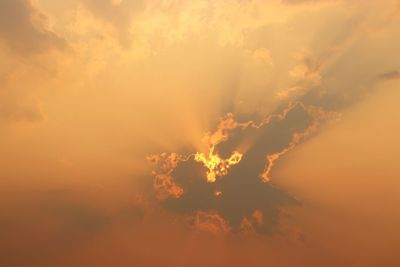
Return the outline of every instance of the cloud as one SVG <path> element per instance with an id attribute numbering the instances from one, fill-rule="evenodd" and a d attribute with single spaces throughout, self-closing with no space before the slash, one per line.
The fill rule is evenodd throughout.
<path id="1" fill-rule="evenodd" d="M 25 55 L 33 54 L 43 52 L 52 49 L 63 49 L 66 45 L 66 41 L 48 28 L 46 25 L 46 16 L 35 8 L 29 0 L 2 0 L 0 3 L 0 40 L 4 43 L 11 49 Z"/>
<path id="2" fill-rule="evenodd" d="M 43 121 L 45 117 L 43 112 L 38 101 L 31 98 L 12 95 L 9 91 L 0 91 L 0 120 L 18 122 L 18 121 L 37 122 Z"/>
<path id="3" fill-rule="evenodd" d="M 221 228 L 225 233 L 231 226 L 235 232 L 241 232 L 243 227 L 247 229 L 250 227 L 260 233 L 270 234 L 275 232 L 279 221 L 279 213 L 284 207 L 297 204 L 297 201 L 283 190 L 273 185 L 270 175 L 276 161 L 314 133 L 322 122 L 337 117 L 337 113 L 330 113 L 318 108 L 305 106 L 301 104 L 293 104 L 286 108 L 278 114 L 269 116 L 258 123 L 252 121 L 242 123 L 236 122 L 231 115 L 221 119 L 215 132 L 208 133 L 203 140 L 208 144 L 208 149 L 205 154 L 199 152 L 185 156 L 180 156 L 175 153 L 169 155 L 165 153 L 148 157 L 160 169 L 154 173 L 155 179 L 154 188 L 157 194 L 161 194 L 161 205 L 170 210 L 187 216 L 191 214 L 197 218 L 206 218 L 205 226 L 201 223 L 201 228 L 210 229 L 214 232 Z M 235 158 L 234 164 L 229 163 Z M 239 157 L 232 157 L 238 153 Z"/>
<path id="4" fill-rule="evenodd" d="M 392 70 L 394 71 L 391 71 L 379 74 L 378 77 L 381 80 L 388 80 L 399 79 L 400 77 L 400 71 L 396 70 Z"/>
<path id="5" fill-rule="evenodd" d="M 138 227 L 143 219 L 144 214 L 143 207 L 136 203 L 124 206 L 112 211 L 108 211 L 102 207 L 97 207 L 86 194 L 81 194 L 78 190 L 58 189 L 50 189 L 25 192 L 24 196 L 20 196 L 21 189 L 8 192 L 2 190 L 2 201 L 7 195 L 9 213 L 0 212 L 0 233 L 2 237 L 0 247 L 4 254 L 1 260 L 2 264 L 9 266 L 29 265 L 34 266 L 48 266 L 46 261 L 60 257 L 60 251 L 73 250 L 105 232 L 116 225 L 132 227 Z M 10 192 L 16 193 L 19 197 L 13 196 Z M 23 251 L 24 257 L 17 256 Z"/>
<path id="6" fill-rule="evenodd" d="M 336 124 L 325 127 L 325 122 L 350 109 L 378 86 L 392 86 L 398 81 L 379 83 L 381 79 L 396 78 L 399 67 L 399 21 L 393 15 L 392 1 L 202 1 L 134 1 L 122 0 L 20 1 L 1 1 L 1 19 L 15 28 L 15 32 L 0 30 L 1 42 L 14 50 L 1 49 L 0 78 L 0 121 L 37 122 L 43 120 L 45 110 L 46 122 L 33 127 L 16 124 L 1 130 L 0 146 L 5 156 L 0 159 L 1 195 L 0 208 L 1 244 L 10 262 L 28 259 L 31 266 L 95 266 L 119 264 L 123 266 L 190 266 L 194 265 L 215 266 L 323 266 L 332 265 L 345 266 L 345 255 L 362 251 L 358 246 L 343 246 L 356 238 L 351 228 L 368 227 L 370 220 L 380 221 L 379 212 L 376 217 L 352 222 L 352 215 L 344 211 L 324 216 L 329 207 L 318 199 L 308 200 L 314 194 L 326 195 L 332 203 L 343 202 L 344 207 L 362 203 L 353 194 L 362 194 L 366 185 L 386 184 L 389 171 L 380 164 L 386 161 L 395 163 L 396 149 L 389 145 L 380 150 L 371 144 L 385 139 L 396 118 L 386 125 L 372 127 L 368 121 L 373 118 L 384 119 L 393 114 L 399 114 L 396 104 L 384 109 L 386 102 L 360 110 L 360 118 L 367 120 L 362 131 L 354 127 L 330 138 L 317 154 L 298 155 L 298 151 L 313 145 L 318 139 L 313 139 L 320 131 L 331 132 Z M 49 187 L 91 189 L 76 195 L 64 196 L 59 190 L 49 197 L 42 190 Z M 52 49 L 63 49 L 56 42 L 65 37 L 75 53 L 43 53 Z M 309 170 L 325 169 L 314 177 L 303 195 L 294 190 L 309 178 Z M 356 181 L 349 171 L 355 167 L 375 166 L 375 174 L 361 173 Z M 365 212 L 385 209 L 387 194 L 382 194 L 379 204 L 366 205 Z M 305 232 L 301 214 L 286 212 L 291 209 L 311 212 Z M 377 155 L 382 162 L 359 163 L 359 157 Z M 371 153 L 352 154 L 347 149 L 361 140 L 356 152 L 368 148 Z M 143 157 L 155 153 L 159 154 L 149 158 L 155 163 L 153 176 Z M 286 177 L 281 171 L 287 169 L 294 178 L 292 183 L 280 184 Z M 365 237 L 382 233 L 377 226 L 372 232 L 361 230 L 365 245 Z M 325 247 L 344 247 L 349 251 L 342 255 Z M 20 15 L 12 17 L 3 10 L 12 11 L 11 5 L 17 8 Z M 145 204 L 137 208 L 134 203 L 137 193 Z M 306 158 L 294 170 L 288 163 Z M 20 206 L 10 205 L 10 199 L 23 199 Z M 373 189 L 363 200 L 375 199 Z M 349 140 L 347 131 L 357 133 Z M 16 187 L 26 188 L 16 193 L 12 189 Z M 346 219 L 335 225 L 338 216 Z M 378 116 L 372 111 L 385 110 Z M 392 233 L 398 232 L 394 222 Z M 343 235 L 342 226 L 349 230 Z M 330 158 L 333 150 L 338 156 Z M 341 196 L 347 192 L 346 202 Z"/>
<path id="7" fill-rule="evenodd" d="M 285 4 L 311 4 L 324 3 L 328 3 L 337 2 L 337 0 L 282 0 L 281 2 Z"/>
<path id="8" fill-rule="evenodd" d="M 117 33 L 118 39 L 123 47 L 129 47 L 132 38 L 130 32 L 131 24 L 134 23 L 133 19 L 139 12 L 144 10 L 148 4 L 147 1 L 139 0 L 117 0 L 113 1 L 107 0 L 81 0 L 82 2 L 94 16 L 107 24 L 110 24 Z"/>

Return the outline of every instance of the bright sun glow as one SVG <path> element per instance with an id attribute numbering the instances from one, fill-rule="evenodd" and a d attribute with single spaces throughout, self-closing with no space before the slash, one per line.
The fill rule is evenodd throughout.
<path id="1" fill-rule="evenodd" d="M 214 149 L 211 149 L 207 157 L 204 153 L 197 152 L 195 155 L 195 161 L 200 162 L 208 169 L 207 174 L 207 182 L 211 183 L 215 182 L 217 177 L 226 176 L 230 167 L 239 163 L 243 156 L 240 152 L 234 151 L 230 157 L 226 159 L 222 159 L 217 153 L 214 153 Z"/>

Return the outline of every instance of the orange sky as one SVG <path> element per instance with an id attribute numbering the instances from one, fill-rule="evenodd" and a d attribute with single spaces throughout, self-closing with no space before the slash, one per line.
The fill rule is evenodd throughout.
<path id="1" fill-rule="evenodd" d="M 399 152 L 400 90 L 400 2 L 396 0 L 347 1 L 342 0 L 62 0 L 0 0 L 0 266 L 399 266 L 400 260 L 396 249 L 400 246 Z"/>

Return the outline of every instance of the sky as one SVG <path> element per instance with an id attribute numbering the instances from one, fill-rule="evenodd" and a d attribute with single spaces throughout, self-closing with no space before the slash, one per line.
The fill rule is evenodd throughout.
<path id="1" fill-rule="evenodd" d="M 399 266 L 400 226 L 400 167 L 398 153 L 400 149 L 400 2 L 395 0 L 80 0 L 0 0 L 0 266 L 342 266 Z"/>

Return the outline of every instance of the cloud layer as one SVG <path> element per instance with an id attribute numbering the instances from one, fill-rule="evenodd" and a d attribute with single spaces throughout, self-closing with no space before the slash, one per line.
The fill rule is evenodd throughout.
<path id="1" fill-rule="evenodd" d="M 200 0 L 186 1 L 164 0 L 139 1 L 45 0 L 2 0 L 0 5 L 0 235 L 1 265 L 8 266 L 194 266 L 383 266 L 396 266 L 399 261 L 395 250 L 399 241 L 397 193 L 399 172 L 397 161 L 399 62 L 399 2 L 392 0 L 351 1 L 331 0 L 324 1 Z"/>

